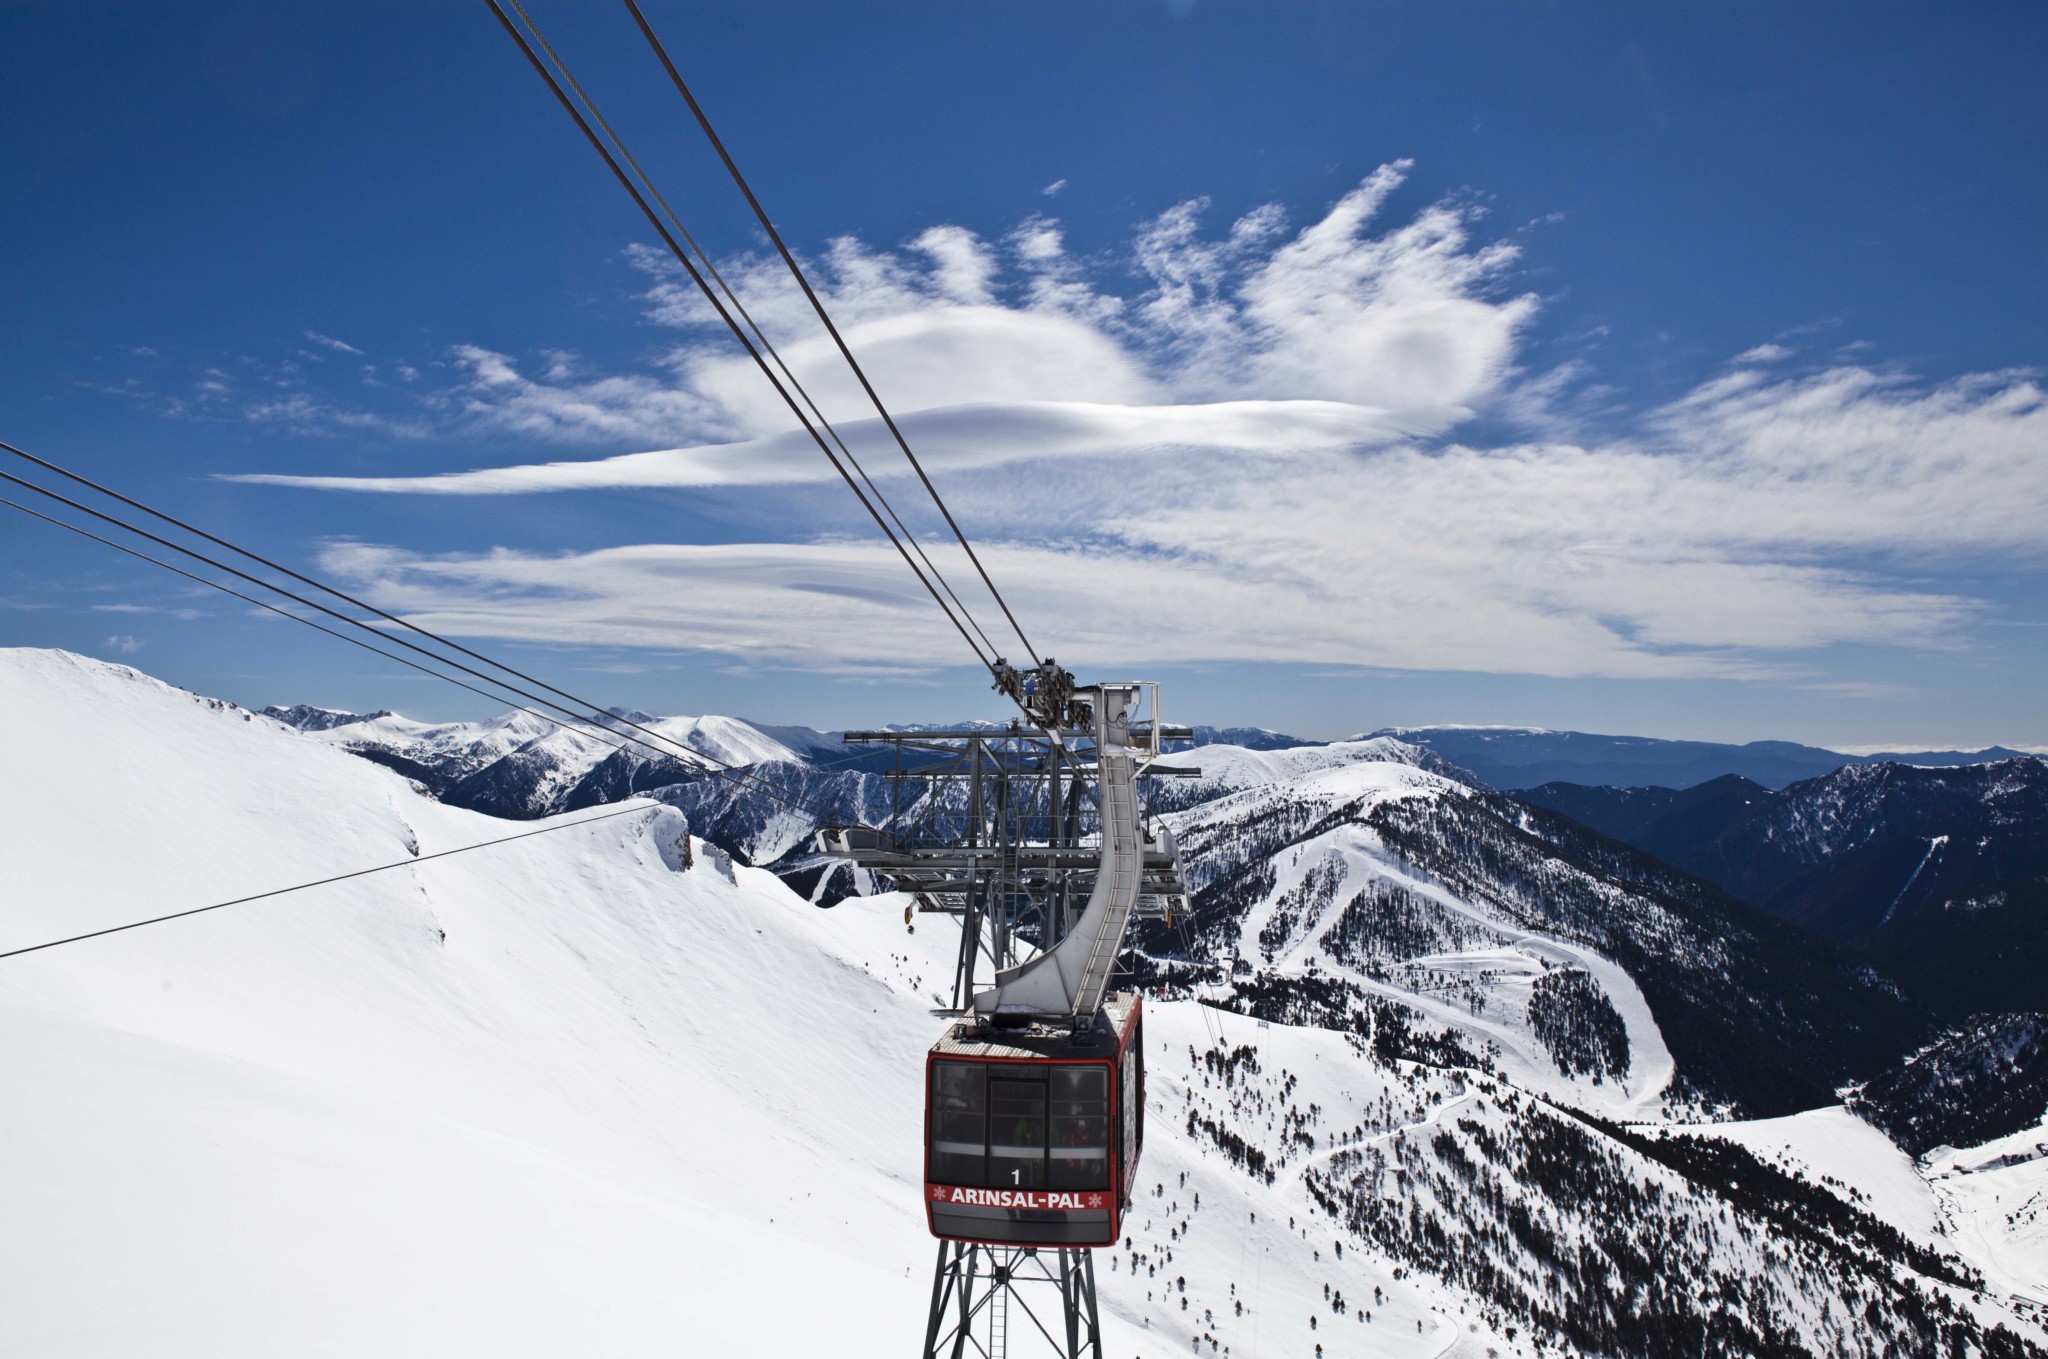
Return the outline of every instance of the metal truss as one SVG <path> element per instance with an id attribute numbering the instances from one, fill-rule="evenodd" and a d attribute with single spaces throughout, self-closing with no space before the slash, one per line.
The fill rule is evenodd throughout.
<path id="1" fill-rule="evenodd" d="M 1085 732 L 1048 732 L 1017 724 L 952 730 L 847 732 L 846 744 L 886 744 L 896 748 L 895 768 L 885 776 L 901 790 L 922 782 L 920 795 L 895 797 L 898 813 L 887 828 L 826 827 L 819 834 L 820 850 L 852 861 L 915 899 L 917 911 L 958 916 L 961 930 L 950 1009 L 964 1013 L 977 989 L 977 979 L 1020 963 L 1064 936 L 1085 901 L 1100 860 L 1093 840 L 1096 772 Z M 1170 918 L 1184 908 L 1185 888 L 1174 854 L 1146 853 L 1137 916 Z M 1156 750 L 1161 741 L 1190 739 L 1189 729 L 1153 726 L 1138 733 Z M 1197 769 L 1153 764 L 1146 761 L 1145 777 L 1197 776 Z M 900 812 L 906 800 L 919 814 L 907 818 Z"/>
<path id="2" fill-rule="evenodd" d="M 1091 1251 L 1080 1249 L 1004 1247 L 944 1240 L 939 1246 L 928 1326 L 922 1354 L 927 1359 L 1008 1359 L 1013 1339 L 1022 1343 L 1021 1353 L 1043 1353 L 1046 1345 L 1061 1359 L 1102 1359 L 1102 1345 Z"/>

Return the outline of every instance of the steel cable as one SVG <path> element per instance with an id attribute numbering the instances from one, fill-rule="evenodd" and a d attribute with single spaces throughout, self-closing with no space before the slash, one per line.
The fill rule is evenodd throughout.
<path id="1" fill-rule="evenodd" d="M 856 358 L 719 136 L 635 0 L 623 0 L 627 9 L 747 202 L 884 423 L 1025 648 L 1035 665 L 1041 660 L 1011 610 Z"/>
<path id="2" fill-rule="evenodd" d="M 205 577 L 46 513 L 0 495 L 0 503 L 56 527 L 61 528 L 195 582 L 209 587 L 279 616 L 315 629 L 350 645 L 358 647 L 437 679 L 442 680 L 566 730 L 572 730 L 561 720 L 436 670 L 393 652 L 376 646 Z M 621 751 L 631 749 L 626 744 L 597 738 Z"/>
<path id="3" fill-rule="evenodd" d="M 752 316 L 710 256 L 687 229 L 653 181 L 554 48 L 520 0 L 510 0 L 513 7 L 557 70 L 683 241 L 795 393 L 821 429 L 825 431 L 909 545 L 993 656 L 998 649 L 829 419 Z"/>
<path id="4" fill-rule="evenodd" d="M 246 572 L 178 543 L 32 482 L 5 472 L 0 472 L 0 480 L 15 484 L 166 548 L 297 603 L 444 665 L 450 666 L 486 683 L 495 685 L 568 717 L 575 723 L 598 722 L 613 715 L 593 708 L 591 716 L 572 709 L 457 661 L 380 630 L 364 620 L 355 618 Z M 625 732 L 613 733 L 655 755 L 668 759 L 677 759 L 680 752 L 680 763 L 697 762 L 707 774 L 732 776 L 753 783 L 762 791 L 800 809 L 819 815 L 830 815 L 825 810 L 762 780 L 750 770 L 745 770 L 691 749 L 652 729 L 627 719 L 613 717 L 638 730 L 646 732 L 667 743 L 672 749 L 663 749 L 641 738 Z M 223 540 L 197 530 L 191 530 L 255 560 L 261 560 Z M 340 597 L 345 597 L 309 577 L 304 577 L 294 572 L 286 573 Z M 124 497 L 115 497 L 145 510 L 149 507 Z M 465 648 L 456 647 L 467 655 L 478 655 Z M 488 664 L 498 665 L 487 657 L 477 656 Z M 500 702 L 507 701 L 498 695 L 486 695 Z M 431 638 L 434 634 L 414 629 Z M 298 618 L 287 612 L 285 616 Z M 557 723 L 566 727 L 568 723 Z"/>
<path id="5" fill-rule="evenodd" d="M 176 912 L 1 952 L 1 960 L 238 905 L 246 904 L 313 888 L 349 880 L 581 826 L 620 816 L 651 811 L 654 807 L 636 806 L 613 810 L 568 822 L 367 868 Z"/>
<path id="6" fill-rule="evenodd" d="M 923 571 L 780 379 L 633 181 L 606 146 L 498 0 L 484 1 L 615 177 L 716 312 L 816 444 L 985 668 L 994 673 L 993 658 L 986 654 Z"/>
<path id="7" fill-rule="evenodd" d="M 527 692 L 497 676 L 488 676 L 450 658 L 440 656 L 395 637 L 389 640 L 582 721 L 584 715 L 603 712 L 599 705 L 489 657 L 336 588 L 290 568 L 16 446 L 0 440 L 0 449 L 35 465 L 308 586 L 574 704 L 580 712 Z M 65 503 L 188 556 L 199 554 L 60 496 L 33 483 L 0 472 L 0 477 Z M 202 556 L 211 565 L 361 628 L 369 625 Z M 710 759 L 631 719 L 613 716 L 616 721 L 669 744 L 674 751 L 656 751 L 667 756 L 679 751 L 685 759 Z"/>

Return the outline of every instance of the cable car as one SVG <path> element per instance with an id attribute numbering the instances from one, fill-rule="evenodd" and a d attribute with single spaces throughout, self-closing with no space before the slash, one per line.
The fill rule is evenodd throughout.
<path id="1" fill-rule="evenodd" d="M 1076 1033 L 1071 1024 L 1035 1023 L 1010 1028 L 972 1020 L 957 1022 L 931 1050 L 927 1062 L 925 1196 L 930 1232 L 943 1239 L 991 1245 L 1088 1247 L 1116 1243 L 1143 1144 L 1144 1072 L 1140 1002 L 1137 994 L 1111 994 L 1088 1027 Z"/>

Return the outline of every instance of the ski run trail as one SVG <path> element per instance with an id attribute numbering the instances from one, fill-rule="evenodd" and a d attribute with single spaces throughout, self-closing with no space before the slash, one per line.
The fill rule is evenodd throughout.
<path id="1" fill-rule="evenodd" d="M 0 962 L 0 1356 L 903 1355 L 921 1339 L 935 1247 L 921 1214 L 922 1071 L 957 938 L 938 917 L 905 931 L 900 896 L 813 908 L 766 871 L 734 865 L 660 804 L 535 838 Z M 1671 1063 L 1635 985 L 1607 959 L 1485 919 L 1500 939 L 1475 953 L 1425 960 L 1439 975 L 1485 972 L 1505 996 L 1553 963 L 1590 971 L 1628 1022 L 1632 1076 L 1600 1088 L 1562 1078 L 1523 1026 L 1345 968 L 1343 974 L 1500 1046 L 1504 1079 L 1454 1071 L 1387 1072 L 1343 1034 L 1262 1023 L 1184 1001 L 1147 1004 L 1150 1120 L 1127 1246 L 1096 1255 L 1107 1355 L 1481 1356 L 1534 1353 L 1487 1325 L 1476 1302 L 1348 1243 L 1303 1188 L 1301 1167 L 1464 1111 L 1501 1086 L 1649 1120 Z M 433 802 L 398 775 L 270 719 L 68 652 L 0 650 L 1 950 L 551 825 L 505 822 Z M 1918 1238 L 1942 1232 L 2007 1289 L 2048 1299 L 2048 1187 L 2038 1133 L 1917 1170 L 1880 1135 L 1836 1109 L 1725 1129 L 1759 1153 L 1844 1180 L 1866 1205 Z M 1226 1100 L 1200 1055 L 1254 1046 L 1262 1072 L 1229 1095 L 1268 1141 L 1276 1182 L 1256 1183 L 1187 1124 Z M 1328 862 L 1469 909 L 1350 832 L 1298 855 L 1299 873 Z M 1437 777 L 1402 765 L 1356 763 L 1305 776 L 1410 789 Z M 1310 966 L 1281 949 L 1274 967 Z"/>

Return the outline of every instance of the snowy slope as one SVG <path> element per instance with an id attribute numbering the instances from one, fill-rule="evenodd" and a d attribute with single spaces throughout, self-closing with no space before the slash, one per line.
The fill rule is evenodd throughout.
<path id="1" fill-rule="evenodd" d="M 470 775 L 532 742 L 561 730 L 557 724 L 526 712 L 509 712 L 484 721 L 429 724 L 386 712 L 346 722 L 328 721 L 318 725 L 297 721 L 289 722 L 319 739 L 344 748 L 377 750 L 415 761 L 451 781 Z M 301 713 L 303 709 L 273 710 L 269 714 L 282 717 L 283 712 Z"/>
<path id="2" fill-rule="evenodd" d="M 701 844 L 686 871 L 680 817 L 655 807 L 554 836 L 0 962 L 0 1042 L 10 1093 L 5 1134 L 17 1172 L 0 1180 L 0 1306 L 15 1353 L 160 1353 L 648 1353 L 690 1334 L 720 1353 L 899 1351 L 904 1324 L 921 1310 L 928 1249 L 916 1208 L 919 1070 L 931 1023 L 914 999 L 894 994 L 820 945 L 836 923 L 752 869 L 728 876 Z M 10 715 L 0 810 L 11 874 L 0 934 L 6 948 L 521 830 L 417 796 L 402 779 L 267 720 L 62 652 L 0 652 L 0 710 Z M 790 1268 L 816 1264 L 802 1312 L 785 1307 Z M 750 1309 L 778 1326 L 741 1327 Z"/>
<path id="3" fill-rule="evenodd" d="M 1713 1135 L 1745 1147 L 1769 1162 L 1806 1175 L 1919 1239 L 1932 1243 L 1941 1233 L 1935 1193 L 1909 1157 L 1877 1129 L 1838 1106 L 1772 1119 L 1710 1125 Z"/>
<path id="4" fill-rule="evenodd" d="M 814 909 L 767 872 L 732 866 L 666 806 L 632 803 L 538 838 L 0 962 L 0 1140 L 13 1173 L 0 1178 L 0 1354 L 903 1354 L 921 1331 L 933 1246 L 919 1215 L 920 1072 L 957 936 L 927 916 L 906 932 L 899 897 Z M 1924 1336 L 1906 1299 L 1923 1294 L 1977 1331 L 2019 1323 L 1928 1252 L 1896 1266 L 1856 1230 L 1839 1239 L 1761 1214 L 1556 1107 L 1638 1112 L 1665 1056 L 1608 953 L 1420 873 L 1361 817 L 1262 851 L 1277 828 L 1333 810 L 1450 804 L 1477 795 L 1428 770 L 1385 759 L 1353 761 L 1217 799 L 1223 810 L 1188 814 L 1186 843 L 1233 871 L 1278 856 L 1260 924 L 1223 920 L 1237 947 L 1283 981 L 1333 972 L 1500 1048 L 1496 1072 L 1374 1055 L 1380 1037 L 1267 1022 L 1177 1000 L 1147 1002 L 1151 1124 L 1128 1246 L 1097 1255 L 1110 1355 L 1533 1355 L 1544 1309 L 1570 1304 L 1548 1333 L 1603 1337 L 1607 1352 L 1698 1353 L 1622 1345 L 1634 1317 L 1697 1319 L 1694 1284 L 1734 1299 L 1723 1333 L 1745 1344 L 1780 1331 L 1812 1352 L 1870 1353 Z M 0 651 L 0 817 L 10 889 L 0 901 L 0 949 L 547 825 L 498 821 L 420 796 L 405 779 L 282 724 L 66 653 Z M 1627 1023 L 1631 1079 L 1597 1085 L 1542 1065 L 1516 988 L 1573 969 L 1593 977 Z M 1334 880 L 1337 904 L 1373 883 L 1442 909 L 1429 918 L 1458 939 L 1409 977 L 1314 947 L 1342 918 L 1317 900 Z M 1487 1005 L 1476 1015 L 1436 979 L 1478 971 Z M 1662 1270 L 1637 1294 L 1604 1283 L 1638 1268 Z"/>
<path id="5" fill-rule="evenodd" d="M 907 935 L 891 899 L 825 913 L 800 902 L 765 872 L 731 868 L 699 840 L 687 868 L 679 816 L 654 806 L 582 828 L 0 963 L 0 1064 L 11 1094 L 0 1129 L 17 1172 L 0 1179 L 1 1352 L 46 1354 L 903 1353 L 921 1326 L 932 1246 L 918 1211 L 920 1072 L 952 939 L 931 926 Z M 0 948 L 524 830 L 433 802 L 394 775 L 275 722 L 62 652 L 0 652 L 0 711 L 10 714 L 0 816 L 19 875 L 0 915 Z M 1102 1260 L 1106 1334 L 1114 1354 L 1185 1354 L 1196 1331 L 1231 1335 L 1241 1353 L 1309 1350 L 1324 1246 L 1167 1116 L 1185 1080 L 1161 1074 L 1146 1170 L 1161 1190 L 1132 1227 L 1154 1275 Z M 1360 1260 L 1340 1277 L 1355 1294 L 1383 1287 L 1378 1353 L 1423 1356 L 1497 1333 L 1460 1329 L 1454 1291 Z M 1182 1003 L 1154 1008 L 1154 1045 L 1174 1050 L 1237 1020 Z M 1304 1044 L 1304 1064 L 1335 1038 L 1284 1031 L 1274 1051 Z M 1210 1215 L 1183 1233 L 1182 1172 Z M 1249 1311 L 1219 1322 L 1236 1286 Z M 1161 1261 L 1189 1285 L 1167 1296 Z"/>
<path id="6" fill-rule="evenodd" d="M 1294 781 L 1324 770 L 1371 763 L 1407 765 L 1443 772 L 1447 767 L 1430 752 L 1389 738 L 1374 738 L 1280 748 L 1252 748 L 1221 744 L 1206 745 L 1168 757 L 1163 764 L 1200 770 L 1200 777 L 1175 781 L 1167 788 L 1192 794 L 1181 802 L 1206 801 L 1226 793 L 1260 785 Z"/>
<path id="7" fill-rule="evenodd" d="M 1779 1114 L 1828 1102 L 1843 1079 L 1870 1072 L 1922 1035 L 1926 1017 L 1857 960 L 1682 875 L 1555 818 L 1402 759 L 1398 745 L 1379 757 L 1323 767 L 1296 767 L 1310 752 L 1240 753 L 1217 763 L 1235 776 L 1266 769 L 1274 777 L 1171 813 L 1195 893 L 1190 941 L 1153 927 L 1140 936 L 1164 972 L 1260 993 L 1266 1002 L 1316 992 L 1325 1016 L 1392 1000 L 1467 1038 L 1470 1053 L 1492 1052 L 1529 1089 L 1619 1118 L 1647 1117 L 1668 1100 Z"/>
<path id="8" fill-rule="evenodd" d="M 1943 1221 L 1964 1254 L 1985 1273 L 1994 1287 L 2009 1291 L 2023 1314 L 2048 1323 L 2048 1125 L 2008 1135 L 1968 1150 L 1940 1149 L 1927 1158 L 1926 1166 Z"/>
<path id="9" fill-rule="evenodd" d="M 402 771 L 423 773 L 437 794 L 502 766 L 496 778 L 518 784 L 531 802 L 527 815 L 558 809 L 562 796 L 625 745 L 632 759 L 661 759 L 655 752 L 695 752 L 721 765 L 744 766 L 768 762 L 793 762 L 831 748 L 824 735 L 795 728 L 774 729 L 792 744 L 755 725 L 726 716 L 660 717 L 636 711 L 615 710 L 602 721 L 558 722 L 527 712 L 512 711 L 484 721 L 425 724 L 388 712 L 355 717 L 300 705 L 290 708 L 274 706 L 265 712 L 329 744 L 375 758 Z M 646 739 L 655 749 L 638 746 L 627 738 Z"/>
<path id="10" fill-rule="evenodd" d="M 1178 818 L 1177 832 L 1200 869 L 1190 880 L 1202 886 L 1235 858 L 1224 846 L 1280 805 L 1299 818 L 1303 809 L 1348 809 L 1345 818 L 1321 833 L 1291 840 L 1236 926 L 1229 957 L 1256 975 L 1330 979 L 1408 1005 L 1435 1024 L 1467 1036 L 1523 1088 L 1618 1117 L 1647 1117 L 1661 1107 L 1673 1074 L 1674 1064 L 1638 986 L 1618 964 L 1579 943 L 1534 931 L 1483 904 L 1462 898 L 1397 856 L 1362 820 L 1383 800 L 1462 798 L 1468 790 L 1445 776 L 1386 758 L 1408 753 L 1395 742 L 1365 742 L 1352 760 L 1323 761 L 1334 746 L 1275 752 L 1238 752 L 1217 764 L 1236 778 L 1261 768 L 1272 776 Z M 1551 970 L 1568 968 L 1589 977 L 1624 1024 L 1627 1056 L 1622 1073 L 1565 1070 L 1534 1031 L 1529 1017 L 1533 989 Z M 1388 917 L 1398 916 L 1406 938 L 1395 942 Z"/>

